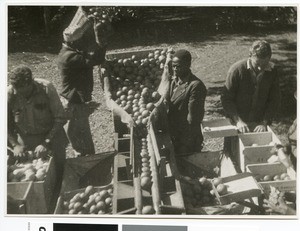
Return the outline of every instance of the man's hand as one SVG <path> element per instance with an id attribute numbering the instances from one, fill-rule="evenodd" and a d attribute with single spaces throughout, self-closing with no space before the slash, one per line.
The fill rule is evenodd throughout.
<path id="1" fill-rule="evenodd" d="M 237 128 L 241 133 L 245 133 L 250 131 L 247 124 L 243 121 L 242 120 L 238 120 L 236 124 Z"/>
<path id="2" fill-rule="evenodd" d="M 257 125 L 254 130 L 254 132 L 263 132 L 267 131 L 267 129 L 265 125 Z"/>
<path id="3" fill-rule="evenodd" d="M 187 115 L 187 120 L 189 124 L 192 124 L 192 117 L 190 113 Z"/>
<path id="4" fill-rule="evenodd" d="M 174 51 L 175 50 L 171 47 L 169 47 L 166 53 L 166 60 L 165 65 L 170 65 L 171 62 L 173 57 Z"/>
<path id="5" fill-rule="evenodd" d="M 23 145 L 17 144 L 18 145 L 14 146 L 13 150 L 14 156 L 18 158 L 20 157 L 24 157 L 25 155 L 25 147 Z"/>
<path id="6" fill-rule="evenodd" d="M 36 156 L 36 157 L 41 158 L 45 158 L 48 153 L 48 148 L 42 144 L 38 145 L 35 149 L 34 152 Z"/>
<path id="7" fill-rule="evenodd" d="M 285 215 L 295 215 L 296 213 L 296 211 L 295 211 L 286 204 L 283 198 L 284 197 L 279 197 L 278 200 L 279 204 L 277 205 L 276 205 L 268 200 L 264 200 L 264 202 L 263 206 L 266 210 L 266 212 L 273 213 L 275 213 Z"/>

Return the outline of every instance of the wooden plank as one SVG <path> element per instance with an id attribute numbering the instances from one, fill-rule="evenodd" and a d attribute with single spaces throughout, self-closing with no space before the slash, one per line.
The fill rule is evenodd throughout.
<path id="1" fill-rule="evenodd" d="M 56 171 L 54 159 L 51 156 L 49 160 L 49 165 L 47 169 L 47 173 L 45 178 L 44 181 L 35 181 L 33 184 L 33 190 L 35 197 L 36 201 L 36 205 L 35 212 L 38 214 L 48 213 L 50 208 L 50 203 L 53 195 L 54 189 L 56 182 Z"/>
<path id="2" fill-rule="evenodd" d="M 36 202 L 35 197 L 33 191 L 33 182 L 19 182 L 15 183 L 7 183 L 7 196 L 11 197 L 18 202 L 19 206 L 19 213 L 22 214 L 36 214 L 35 207 Z"/>
<path id="3" fill-rule="evenodd" d="M 238 132 L 236 126 L 232 125 L 229 120 L 230 119 L 224 118 L 219 118 L 221 119 L 207 120 L 202 122 L 201 125 L 203 136 L 208 139 L 211 138 L 226 137 L 237 136 Z"/>
<path id="4" fill-rule="evenodd" d="M 228 192 L 226 194 L 222 195 L 219 194 L 214 184 L 212 184 L 214 192 L 221 205 L 228 204 L 229 204 L 233 202 L 237 202 L 254 197 L 258 197 L 262 195 L 263 194 L 262 187 L 258 184 L 250 173 L 240 173 L 242 174 L 237 174 L 232 176 L 224 177 L 220 178 L 222 179 L 222 183 L 228 188 Z"/>
<path id="5" fill-rule="evenodd" d="M 239 139 L 239 152 L 240 167 L 243 172 L 247 171 L 246 170 L 246 166 L 249 164 L 262 163 L 266 163 L 271 156 L 271 149 L 272 151 L 274 145 L 274 141 L 273 139 L 274 137 L 271 132 L 264 132 L 260 133 L 252 133 L 240 134 L 238 135 Z"/>
<path id="6" fill-rule="evenodd" d="M 163 182 L 166 175 L 167 175 L 166 172 L 166 157 L 161 157 L 160 165 L 158 167 L 158 172 L 160 177 L 159 181 L 161 186 L 160 188 L 160 192 L 161 194 L 164 190 L 164 186 L 165 187 L 164 183 L 161 182 Z"/>
<path id="7" fill-rule="evenodd" d="M 119 186 L 118 181 L 118 168 L 119 160 L 118 162 L 119 157 L 118 155 L 120 154 L 117 154 L 114 158 L 114 167 L 113 172 L 114 170 L 113 177 L 114 177 L 113 182 L 113 191 L 114 189 L 113 198 L 113 204 L 112 213 L 115 214 L 117 213 L 117 205 L 118 197 L 118 193 L 117 193 L 119 189 L 118 186 Z M 115 137 L 116 139 L 119 137 Z"/>
<path id="8" fill-rule="evenodd" d="M 143 204 L 142 199 L 142 195 L 141 180 L 139 168 L 140 162 L 138 161 L 139 159 L 137 145 L 134 144 L 135 140 L 133 135 L 134 133 L 134 128 L 131 128 L 131 143 L 130 147 L 131 165 L 133 166 L 132 170 L 133 172 L 133 176 L 134 196 L 134 200 L 135 206 L 137 210 L 136 211 L 137 214 L 142 214 L 142 210 Z"/>
<path id="9" fill-rule="evenodd" d="M 261 164 L 255 164 L 247 165 L 247 172 L 253 173 L 254 177 L 256 178 L 259 183 L 264 189 L 265 194 L 268 195 L 270 191 L 270 186 L 272 186 L 276 188 L 280 191 L 282 192 L 287 191 L 295 191 L 296 189 L 296 180 L 295 176 L 296 174 L 294 170 L 287 171 L 287 168 L 281 163 L 263 163 Z M 284 173 L 287 173 L 290 178 L 290 180 L 282 180 L 284 179 L 274 180 L 273 177 L 276 175 L 280 176 L 280 175 Z M 271 180 L 267 181 L 263 181 L 263 177 L 265 176 L 268 175 L 272 177 L 273 178 Z M 294 172 L 289 172 L 292 171 Z"/>
<path id="10" fill-rule="evenodd" d="M 155 156 L 157 165 L 159 165 L 161 160 L 161 158 L 157 143 L 155 133 L 152 125 L 150 122 L 150 129 L 147 131 L 149 131 L 149 135 L 150 135 L 153 148 L 153 149 Z"/>
<path id="11" fill-rule="evenodd" d="M 157 165 L 156 156 L 154 152 L 154 145 L 152 144 L 152 140 L 149 134 L 147 137 L 148 146 L 148 150 L 150 158 L 150 164 L 152 180 L 152 184 L 151 188 L 153 205 L 156 214 L 161 214 L 161 210 L 160 205 L 161 205 L 160 192 L 160 186 L 159 182 L 158 177 Z"/>
<path id="12" fill-rule="evenodd" d="M 114 136 L 114 146 L 115 150 L 118 150 L 118 133 L 115 132 L 113 138 Z"/>

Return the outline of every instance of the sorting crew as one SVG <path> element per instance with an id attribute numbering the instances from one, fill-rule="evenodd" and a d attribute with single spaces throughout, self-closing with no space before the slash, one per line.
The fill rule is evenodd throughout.
<path id="1" fill-rule="evenodd" d="M 191 54 L 188 50 L 181 49 L 174 53 L 171 61 L 172 69 L 172 74 L 169 87 L 169 91 L 165 96 L 169 106 L 168 117 L 170 133 L 176 154 L 183 153 L 199 152 L 202 148 L 203 138 L 200 125 L 204 116 L 204 109 L 205 99 L 207 91 L 205 86 L 202 81 L 193 74 L 190 68 L 192 59 Z"/>
<path id="2" fill-rule="evenodd" d="M 107 36 L 106 31 L 100 30 L 98 24 L 94 23 L 94 27 L 90 27 L 82 33 L 67 34 L 64 31 L 64 41 L 57 60 L 62 82 L 62 90 L 60 94 L 62 97 L 63 104 L 69 116 L 69 119 L 66 126 L 66 132 L 71 145 L 74 150 L 76 156 L 90 154 L 94 154 L 95 150 L 89 123 L 89 117 L 91 110 L 88 104 L 92 100 L 93 82 L 93 67 L 97 65 L 102 64 L 105 60 L 107 41 Z"/>
<path id="3" fill-rule="evenodd" d="M 66 155 L 65 148 L 67 143 L 67 139 L 63 127 L 66 122 L 66 115 L 58 94 L 54 86 L 47 80 L 37 78 L 33 79 L 31 69 L 26 66 L 22 65 L 13 69 L 10 73 L 10 84 L 8 87 L 8 143 L 12 150 L 15 157 L 24 157 L 27 151 L 33 151 L 36 157 L 44 157 L 51 151 L 56 163 L 58 174 L 62 174 Z"/>
<path id="4" fill-rule="evenodd" d="M 221 96 L 221 101 L 226 115 L 232 120 L 233 124 L 237 126 L 238 130 L 243 133 L 251 131 L 258 132 L 266 131 L 267 127 L 272 121 L 278 109 L 280 100 L 280 93 L 278 77 L 276 69 L 273 63 L 270 61 L 272 53 L 270 44 L 265 41 L 258 40 L 253 43 L 250 49 L 250 57 L 237 62 L 230 67 L 227 76 L 224 89 Z"/>

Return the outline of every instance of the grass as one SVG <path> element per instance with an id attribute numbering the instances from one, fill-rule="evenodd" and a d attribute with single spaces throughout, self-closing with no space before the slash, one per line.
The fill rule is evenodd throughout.
<path id="1" fill-rule="evenodd" d="M 283 99 L 281 112 L 279 113 L 278 122 L 273 123 L 272 127 L 284 144 L 287 142 L 286 134 L 289 127 L 296 116 L 296 103 L 292 96 L 296 88 L 296 41 L 297 37 L 295 31 L 280 31 L 227 34 L 223 33 L 207 35 L 199 35 L 196 30 L 194 35 L 188 34 L 185 42 L 180 33 L 177 34 L 180 42 L 176 42 L 176 33 L 174 38 L 170 39 L 166 36 L 165 42 L 158 42 L 163 41 L 164 37 L 160 37 L 159 41 L 154 43 L 151 39 L 144 38 L 140 41 L 136 42 L 136 38 L 132 38 L 133 44 L 129 44 L 128 40 L 120 39 L 115 38 L 108 52 L 132 50 L 138 50 L 152 48 L 173 46 L 176 49 L 183 48 L 191 51 L 193 60 L 192 65 L 192 72 L 204 82 L 208 90 L 208 94 L 206 100 L 206 109 L 205 118 L 210 118 L 223 116 L 223 112 L 220 100 L 220 90 L 224 83 L 228 69 L 235 62 L 248 56 L 248 50 L 253 41 L 257 39 L 264 39 L 270 42 L 272 46 L 273 52 L 272 61 L 279 67 Z M 57 54 L 61 45 L 61 36 L 49 38 L 31 35 L 29 39 L 19 37 L 15 37 L 9 40 L 8 67 L 8 71 L 20 64 L 25 64 L 31 67 L 33 72 L 34 77 L 49 79 L 60 91 L 60 78 L 56 63 Z M 113 127 L 111 115 L 105 104 L 103 93 L 97 73 L 97 68 L 95 68 L 95 83 L 93 95 L 93 99 L 99 103 L 93 112 L 90 117 L 90 124 L 97 153 L 113 150 Z"/>

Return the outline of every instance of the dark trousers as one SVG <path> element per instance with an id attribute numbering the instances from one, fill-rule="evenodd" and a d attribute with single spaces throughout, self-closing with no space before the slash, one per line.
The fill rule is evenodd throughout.
<path id="1" fill-rule="evenodd" d="M 70 117 L 70 118 L 65 126 L 65 129 L 70 143 L 75 151 L 80 153 L 83 155 L 91 154 L 95 154 L 95 150 L 91 132 L 90 128 L 89 121 L 90 110 L 86 104 L 76 104 L 68 103 L 68 104 L 64 106 Z"/>

